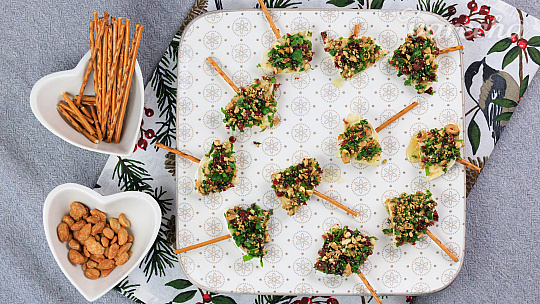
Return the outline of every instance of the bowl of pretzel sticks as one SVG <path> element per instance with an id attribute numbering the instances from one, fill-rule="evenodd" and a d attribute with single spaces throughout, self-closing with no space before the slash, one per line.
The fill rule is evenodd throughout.
<path id="1" fill-rule="evenodd" d="M 132 153 L 137 140 L 144 107 L 144 91 L 143 78 L 137 59 L 137 55 L 142 35 L 143 26 L 138 24 L 132 25 L 130 19 L 110 16 L 106 11 L 101 18 L 95 11 L 89 23 L 88 33 L 90 49 L 82 58 L 74 69 L 49 74 L 36 82 L 30 94 L 30 102 L 33 113 L 46 128 L 64 140 L 81 148 L 102 153 L 126 156 Z"/>

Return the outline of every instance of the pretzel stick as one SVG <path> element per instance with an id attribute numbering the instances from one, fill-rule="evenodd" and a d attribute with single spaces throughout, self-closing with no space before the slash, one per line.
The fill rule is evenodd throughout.
<path id="1" fill-rule="evenodd" d="M 382 300 L 379 298 L 374 289 L 369 283 L 368 281 L 363 274 L 359 271 L 357 274 L 363 282 L 364 284 L 370 292 L 373 297 L 379 304 L 383 304 Z"/>
<path id="2" fill-rule="evenodd" d="M 57 107 L 61 107 L 63 109 L 73 117 L 74 117 L 74 119 L 78 121 L 78 118 L 73 110 L 66 104 L 60 101 L 59 101 L 57 105 Z M 82 116 L 87 120 L 88 123 L 92 124 L 94 123 L 93 119 L 85 115 Z"/>
<path id="3" fill-rule="evenodd" d="M 112 122 L 113 108 L 115 108 L 116 98 L 115 93 L 116 95 L 116 71 L 118 63 L 119 53 L 122 47 L 121 43 L 123 39 L 123 27 L 120 34 L 122 40 L 118 41 L 114 50 L 112 65 L 112 67 L 109 72 L 108 76 L 109 82 L 107 85 L 107 95 L 106 100 L 111 102 L 109 106 L 110 112 L 110 118 L 106 116 L 104 123 L 108 125 L 108 130 L 112 129 Z M 116 23 L 114 23 L 113 26 L 116 27 Z"/>
<path id="4" fill-rule="evenodd" d="M 190 246 L 183 248 L 172 251 L 176 254 L 177 254 L 192 250 L 198 248 L 214 243 L 231 238 L 233 237 L 229 234 L 226 235 L 222 236 L 221 236 L 204 242 Z"/>
<path id="5" fill-rule="evenodd" d="M 454 262 L 458 262 L 458 258 L 445 246 L 443 245 L 441 241 L 428 230 L 426 230 L 427 235 L 446 253 Z"/>
<path id="6" fill-rule="evenodd" d="M 333 204 L 338 207 L 354 216 L 357 216 L 357 212 L 349 208 L 335 200 L 316 190 L 314 190 L 313 193 L 319 197 Z"/>
<path id="7" fill-rule="evenodd" d="M 91 52 L 92 56 L 96 56 L 95 41 L 95 33 L 99 33 L 98 26 L 95 20 L 91 20 L 89 28 L 89 36 L 91 48 Z M 97 63 L 94 59 L 93 77 L 94 81 L 94 89 L 95 95 L 98 91 L 97 75 Z M 102 140 L 99 122 L 94 114 L 93 116 L 94 124 L 96 128 L 98 140 Z M 80 105 L 85 105 L 85 97 L 87 96 L 81 95 L 82 96 L 77 95 L 75 99 L 80 100 Z M 95 11 L 95 17 L 92 18 L 97 20 L 97 13 Z M 95 96 L 94 101 L 95 103 Z"/>
<path id="8" fill-rule="evenodd" d="M 75 105 L 68 95 L 64 92 L 62 96 L 66 102 L 73 111 L 81 124 L 88 133 L 93 136 L 95 132 L 92 127 L 84 117 L 84 116 Z"/>
<path id="9" fill-rule="evenodd" d="M 69 122 L 72 126 L 76 130 L 81 133 L 85 136 L 91 141 L 96 144 L 100 142 L 95 137 L 91 135 L 77 123 L 73 117 L 69 115 L 67 111 L 63 108 L 57 105 L 57 109 L 61 116 Z"/>
<path id="10" fill-rule="evenodd" d="M 122 130 L 124 117 L 128 99 L 133 75 L 135 68 L 135 66 L 138 50 L 140 43 L 142 33 L 144 26 L 137 24 L 130 53 L 130 64 L 128 78 L 124 91 L 124 93 L 118 120 L 118 124 L 115 125 L 115 132 L 114 139 L 117 144 L 120 140 L 121 132 Z"/>
<path id="11" fill-rule="evenodd" d="M 107 28 L 107 54 L 106 69 L 103 71 L 106 73 L 105 92 L 106 92 L 104 100 L 105 101 L 104 108 L 103 117 L 102 132 L 105 133 L 106 131 L 107 123 L 110 110 L 110 106 L 111 98 L 110 93 L 112 79 L 110 78 L 111 74 L 110 73 L 112 58 L 112 40 L 113 36 L 112 31 L 112 27 L 110 24 Z"/>
<path id="12" fill-rule="evenodd" d="M 84 102 L 95 102 L 96 100 L 96 96 L 84 95 L 81 96 L 81 101 Z M 80 95 L 76 95 L 76 99 L 78 96 Z"/>
<path id="13" fill-rule="evenodd" d="M 97 56 L 96 65 L 97 74 L 94 78 L 94 83 L 96 83 L 97 91 L 95 88 L 96 104 L 96 110 L 99 123 L 101 123 L 101 110 L 102 106 L 101 95 L 101 78 L 102 63 L 101 52 L 97 50 L 97 47 L 101 46 L 102 43 L 101 40 L 96 40 L 95 43 Z M 98 22 L 97 12 L 93 12 L 93 16 L 95 24 L 97 30 L 101 31 L 102 23 L 100 18 Z"/>
<path id="14" fill-rule="evenodd" d="M 451 52 L 464 49 L 464 46 L 462 45 L 458 45 L 458 46 L 447 48 L 439 51 L 438 55 L 440 55 Z"/>
<path id="15" fill-rule="evenodd" d="M 359 34 L 359 24 L 357 23 L 356 25 L 355 23 L 353 36 L 355 38 L 357 38 Z"/>
<path id="16" fill-rule="evenodd" d="M 171 147 L 169 147 L 158 142 L 156 142 L 155 145 L 156 147 L 161 148 L 178 155 L 194 162 L 199 163 L 200 163 L 200 159 L 180 151 Z"/>
<path id="17" fill-rule="evenodd" d="M 129 50 L 130 28 L 130 19 L 126 18 L 125 36 L 124 40 L 123 51 L 123 62 L 121 62 L 122 72 L 119 76 L 120 82 L 120 89 L 117 93 L 117 103 L 114 107 L 110 125 L 111 125 L 107 133 L 107 140 L 112 140 L 115 132 L 116 126 L 121 105 L 125 91 L 126 81 L 125 77 L 129 71 Z"/>
<path id="18" fill-rule="evenodd" d="M 218 74 L 222 76 L 222 77 L 231 87 L 237 94 L 239 91 L 238 87 L 233 83 L 233 82 L 225 73 L 217 64 L 211 57 L 207 57 L 208 62 L 211 64 L 218 73 Z"/>
<path id="19" fill-rule="evenodd" d="M 92 115 L 89 110 L 82 106 L 80 107 L 79 108 L 85 117 L 93 121 L 90 122 L 89 120 L 90 125 L 91 124 L 95 123 L 94 122 L 92 118 L 91 119 Z"/>
<path id="20" fill-rule="evenodd" d="M 82 84 L 80 89 L 79 94 L 80 95 L 82 96 L 86 87 L 89 78 L 90 72 L 91 72 L 94 65 L 95 57 L 95 51 L 90 57 L 87 68 L 85 72 Z M 76 105 L 78 106 L 82 103 L 78 97 L 76 101 Z M 98 39 L 99 41 L 99 37 L 98 35 Z"/>
<path id="21" fill-rule="evenodd" d="M 118 37 L 123 39 L 120 45 L 120 50 L 118 62 L 117 72 L 116 79 L 117 77 L 116 86 L 116 94 L 113 105 L 112 109 L 113 113 L 117 113 L 118 104 L 121 99 L 122 83 L 122 79 L 124 63 L 124 51 L 126 43 L 126 39 L 129 41 L 129 35 L 127 38 L 123 37 Z M 119 17 L 119 23 L 122 25 L 120 29 L 124 34 L 127 29 L 125 24 L 121 24 L 123 18 Z M 110 123 L 111 128 L 113 128 L 113 116 L 111 116 Z"/>
<path id="22" fill-rule="evenodd" d="M 101 131 L 97 126 L 98 123 L 97 119 L 96 108 L 95 106 L 90 106 L 90 109 L 93 120 L 96 122 L 96 130 L 98 139 L 100 142 L 103 138 Z"/>
<path id="23" fill-rule="evenodd" d="M 386 127 L 390 124 L 409 111 L 419 104 L 417 103 L 419 102 L 414 102 L 408 106 L 393 116 L 378 127 L 374 130 L 377 132 L 378 132 Z"/>
<path id="24" fill-rule="evenodd" d="M 107 118 L 107 128 L 110 128 L 112 124 L 112 119 L 109 118 L 112 116 L 115 101 L 116 101 L 115 94 L 116 96 L 116 76 L 117 64 L 114 63 L 115 59 L 116 52 L 118 41 L 118 31 L 121 29 L 118 26 L 117 18 L 111 16 L 112 32 L 112 64 L 109 68 L 108 76 L 109 80 L 109 84 L 111 87 L 108 91 L 108 96 L 110 93 L 110 97 L 108 97 L 109 103 L 109 109 L 108 113 L 110 114 Z M 111 62 L 108 63 L 111 64 Z"/>
<path id="25" fill-rule="evenodd" d="M 96 106 L 96 102 L 94 101 L 88 101 L 82 100 L 81 103 L 81 105 L 86 106 Z"/>
<path id="26" fill-rule="evenodd" d="M 268 22 L 276 37 L 276 39 L 279 39 L 281 36 L 278 29 L 277 28 L 272 19 L 266 6 L 262 0 L 258 0 L 259 3 L 265 15 Z"/>
<path id="27" fill-rule="evenodd" d="M 106 95 L 107 73 L 107 59 L 108 49 L 107 51 L 108 43 L 108 19 L 103 25 L 104 32 L 103 36 L 102 45 L 102 63 L 101 95 L 102 111 L 100 121 L 102 122 L 101 126 L 102 128 L 102 132 L 104 132 L 104 127 L 106 124 L 104 119 L 106 110 L 107 112 Z"/>
<path id="28" fill-rule="evenodd" d="M 457 162 L 464 165 L 470 169 L 479 173 L 481 172 L 481 168 L 469 162 L 462 159 L 456 159 L 456 163 Z"/>

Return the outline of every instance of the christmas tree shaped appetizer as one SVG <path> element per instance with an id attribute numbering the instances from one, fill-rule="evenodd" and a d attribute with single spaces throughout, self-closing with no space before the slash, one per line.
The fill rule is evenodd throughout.
<path id="1" fill-rule="evenodd" d="M 336 156 L 341 158 L 344 164 L 350 163 L 351 160 L 363 165 L 378 166 L 380 165 L 381 154 L 382 150 L 379 140 L 378 132 L 419 104 L 414 102 L 399 112 L 375 129 L 372 126 L 367 120 L 350 113 L 344 121 L 344 132 L 338 136 L 339 144 L 339 149 Z"/>
<path id="2" fill-rule="evenodd" d="M 312 194 L 315 194 L 320 197 L 339 207 L 352 215 L 357 216 L 356 212 L 338 202 L 319 192 L 313 188 L 320 184 L 323 171 L 315 158 L 304 158 L 301 162 L 279 171 L 271 175 L 272 183 L 272 188 L 274 189 L 276 197 L 282 202 L 282 206 L 288 213 L 291 217 L 301 206 L 306 205 Z"/>
<path id="3" fill-rule="evenodd" d="M 456 262 L 458 261 L 457 257 L 444 246 L 427 228 L 433 225 L 438 219 L 438 214 L 434 207 L 438 204 L 431 198 L 432 194 L 429 190 L 424 193 L 419 191 L 415 194 L 409 194 L 403 193 L 398 197 L 390 198 L 385 201 L 386 209 L 389 215 L 388 223 L 391 228 L 383 229 L 383 233 L 395 237 L 396 247 L 409 243 L 414 245 L 425 233 L 438 245 Z"/>
<path id="4" fill-rule="evenodd" d="M 406 151 L 407 155 L 407 159 L 411 162 L 419 162 L 420 167 L 424 169 L 428 180 L 434 179 L 446 173 L 448 169 L 452 167 L 456 161 L 465 165 L 475 171 L 480 172 L 480 168 L 472 164 L 461 159 L 460 150 L 465 144 L 462 139 L 459 139 L 460 129 L 458 125 L 454 124 L 447 124 L 444 128 L 438 129 L 431 129 L 430 131 L 422 130 L 414 134 Z"/>
<path id="5" fill-rule="evenodd" d="M 305 30 L 297 33 L 281 36 L 270 15 L 263 1 L 259 0 L 260 5 L 276 37 L 277 41 L 272 44 L 269 49 L 264 52 L 260 65 L 261 69 L 274 74 L 278 74 L 283 72 L 288 73 L 295 73 L 300 74 L 311 68 L 310 62 L 313 57 L 312 44 L 311 40 L 312 36 L 312 32 Z"/>
<path id="6" fill-rule="evenodd" d="M 328 232 L 322 236 L 324 240 L 323 246 L 318 252 L 319 256 L 316 260 L 314 267 L 316 270 L 329 275 L 349 276 L 354 273 L 359 276 L 378 303 L 382 303 L 378 297 L 374 290 L 365 277 L 360 271 L 360 268 L 372 253 L 377 240 L 376 237 L 364 235 L 356 229 L 353 231 L 346 226 L 341 228 L 337 224 L 329 228 Z"/>
<path id="7" fill-rule="evenodd" d="M 236 245 L 247 254 L 243 256 L 243 260 L 246 261 L 256 258 L 260 259 L 261 266 L 263 265 L 262 258 L 268 253 L 264 248 L 265 244 L 271 240 L 268 231 L 268 224 L 269 216 L 273 214 L 273 209 L 265 210 L 253 203 L 251 206 L 245 209 L 240 206 L 237 206 L 232 209 L 228 209 L 225 215 L 230 233 Z"/>
<path id="8" fill-rule="evenodd" d="M 432 37 L 433 31 L 428 29 L 425 25 L 417 27 L 412 34 L 408 34 L 404 43 L 395 50 L 393 56 L 388 62 L 398 70 L 397 76 L 406 75 L 405 85 L 410 86 L 414 86 L 419 94 L 424 93 L 433 95 L 434 91 L 431 85 L 437 81 L 437 70 L 438 66 L 436 58 L 438 55 L 457 50 L 464 49 L 462 45 L 455 47 L 439 50 L 435 41 Z"/>
<path id="9" fill-rule="evenodd" d="M 348 80 L 370 67 L 377 61 L 384 57 L 387 53 L 369 37 L 364 36 L 358 39 L 358 31 L 359 25 L 355 23 L 355 29 L 353 34 L 348 38 L 341 37 L 337 39 L 328 38 L 327 32 L 322 32 L 321 35 L 325 51 L 327 52 L 333 57 L 335 66 L 340 70 L 340 74 L 343 79 Z"/>
<path id="10" fill-rule="evenodd" d="M 261 79 L 255 79 L 254 84 L 238 88 L 222 70 L 212 58 L 208 57 L 209 62 L 231 87 L 236 93 L 229 103 L 221 110 L 225 116 L 223 120 L 227 128 L 233 131 L 237 129 L 243 133 L 246 128 L 259 127 L 261 132 L 278 124 L 279 120 L 275 115 L 277 108 L 277 102 L 275 98 L 275 91 L 279 86 L 275 78 L 263 76 Z"/>
<path id="11" fill-rule="evenodd" d="M 222 143 L 218 140 L 215 140 L 212 145 L 209 151 L 201 160 L 199 164 L 198 173 L 195 182 L 195 187 L 200 194 L 204 196 L 213 193 L 225 191 L 238 183 L 238 171 L 236 165 L 236 160 L 233 149 L 233 143 L 227 141 Z"/>
<path id="12" fill-rule="evenodd" d="M 240 206 L 228 209 L 224 214 L 230 233 L 207 241 L 180 249 L 174 250 L 175 254 L 181 253 L 205 246 L 214 243 L 231 238 L 234 240 L 236 246 L 246 253 L 243 257 L 243 261 L 248 261 L 254 258 L 260 258 L 261 268 L 263 264 L 262 258 L 268 253 L 264 248 L 265 244 L 271 240 L 268 231 L 268 223 L 270 215 L 272 215 L 273 209 L 265 210 L 253 203 L 251 206 L 244 208 Z"/>
<path id="13" fill-rule="evenodd" d="M 379 142 L 379 136 L 367 119 L 363 119 L 353 114 L 349 114 L 345 120 L 344 118 L 345 131 L 338 136 L 339 144 L 339 150 L 336 155 L 336 157 L 340 157 L 344 164 L 350 163 L 351 160 L 363 165 L 379 166 L 380 162 L 382 149 Z"/>
<path id="14" fill-rule="evenodd" d="M 206 196 L 212 193 L 222 192 L 238 184 L 238 170 L 236 164 L 236 160 L 233 149 L 233 140 L 220 143 L 220 140 L 215 140 L 212 145 L 208 153 L 201 159 L 192 156 L 170 147 L 164 145 L 156 142 L 155 146 L 176 154 L 199 164 L 195 182 L 195 188 L 201 195 Z"/>

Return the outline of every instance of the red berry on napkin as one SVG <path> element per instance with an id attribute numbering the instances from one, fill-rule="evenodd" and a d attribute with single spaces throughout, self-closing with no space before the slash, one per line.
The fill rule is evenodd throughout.
<path id="1" fill-rule="evenodd" d="M 518 45 L 521 49 L 525 49 L 527 47 L 528 43 L 526 39 L 522 38 L 520 39 L 519 39 L 517 43 Z"/>

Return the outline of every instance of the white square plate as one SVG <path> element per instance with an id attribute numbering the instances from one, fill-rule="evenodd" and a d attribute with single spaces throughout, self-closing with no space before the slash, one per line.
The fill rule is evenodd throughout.
<path id="1" fill-rule="evenodd" d="M 458 274 L 464 257 L 465 191 L 465 170 L 458 164 L 442 177 L 427 183 L 422 168 L 405 160 L 405 151 L 412 134 L 421 129 L 439 128 L 449 123 L 463 124 L 463 65 L 460 51 L 439 56 L 439 82 L 434 85 L 435 95 L 418 95 L 414 88 L 404 86 L 404 79 L 396 77 L 396 70 L 389 65 L 388 60 L 393 52 L 416 26 L 426 23 L 435 33 L 434 37 L 440 49 L 461 44 L 453 26 L 437 15 L 425 12 L 385 10 L 272 10 L 273 18 L 282 34 L 308 29 L 313 32 L 313 69 L 299 76 L 284 74 L 275 76 L 281 85 L 277 92 L 279 125 L 264 132 L 230 132 L 222 122 L 221 110 L 235 94 L 204 58 L 211 55 L 238 86 L 248 85 L 264 74 L 257 66 L 263 54 L 275 38 L 262 12 L 258 10 L 216 11 L 200 16 L 187 27 L 179 44 L 177 128 L 177 148 L 201 158 L 215 139 L 226 140 L 233 134 L 236 138 L 235 148 L 240 175 L 240 184 L 223 193 L 203 197 L 194 190 L 194 179 L 198 165 L 177 157 L 177 196 L 178 200 L 177 245 L 181 248 L 228 233 L 222 214 L 228 207 L 255 202 L 262 207 L 275 209 L 269 225 L 272 242 L 267 244 L 268 253 L 262 269 L 256 260 L 244 262 L 231 239 L 180 255 L 180 263 L 187 277 L 195 284 L 207 290 L 226 293 L 348 295 L 369 293 L 358 277 L 317 276 L 312 267 L 322 244 L 321 236 L 332 225 L 336 223 L 376 236 L 379 240 L 362 271 L 379 295 L 412 295 L 437 291 L 449 285 Z M 430 230 L 461 259 L 456 264 L 434 243 L 425 235 L 415 246 L 407 245 L 396 248 L 391 237 L 384 235 L 381 230 L 386 227 L 387 214 L 383 204 L 387 197 L 428 189 L 434 194 L 440 219 Z M 323 181 L 317 189 L 357 211 L 359 216 L 355 218 L 315 196 L 292 217 L 288 217 L 271 190 L 270 174 L 299 161 L 304 157 L 316 157 L 324 170 Z M 343 130 L 342 120 L 351 112 L 366 118 L 376 127 L 415 100 L 419 105 L 379 133 L 383 150 L 382 158 L 388 161 L 379 167 L 345 165 L 336 157 L 337 137 Z M 330 56 L 324 52 L 320 37 L 321 31 L 328 31 L 331 38 L 350 36 L 356 23 L 360 23 L 360 35 L 370 36 L 390 54 L 340 88 L 334 87 L 330 82 L 339 76 Z M 254 140 L 263 143 L 256 147 Z"/>

